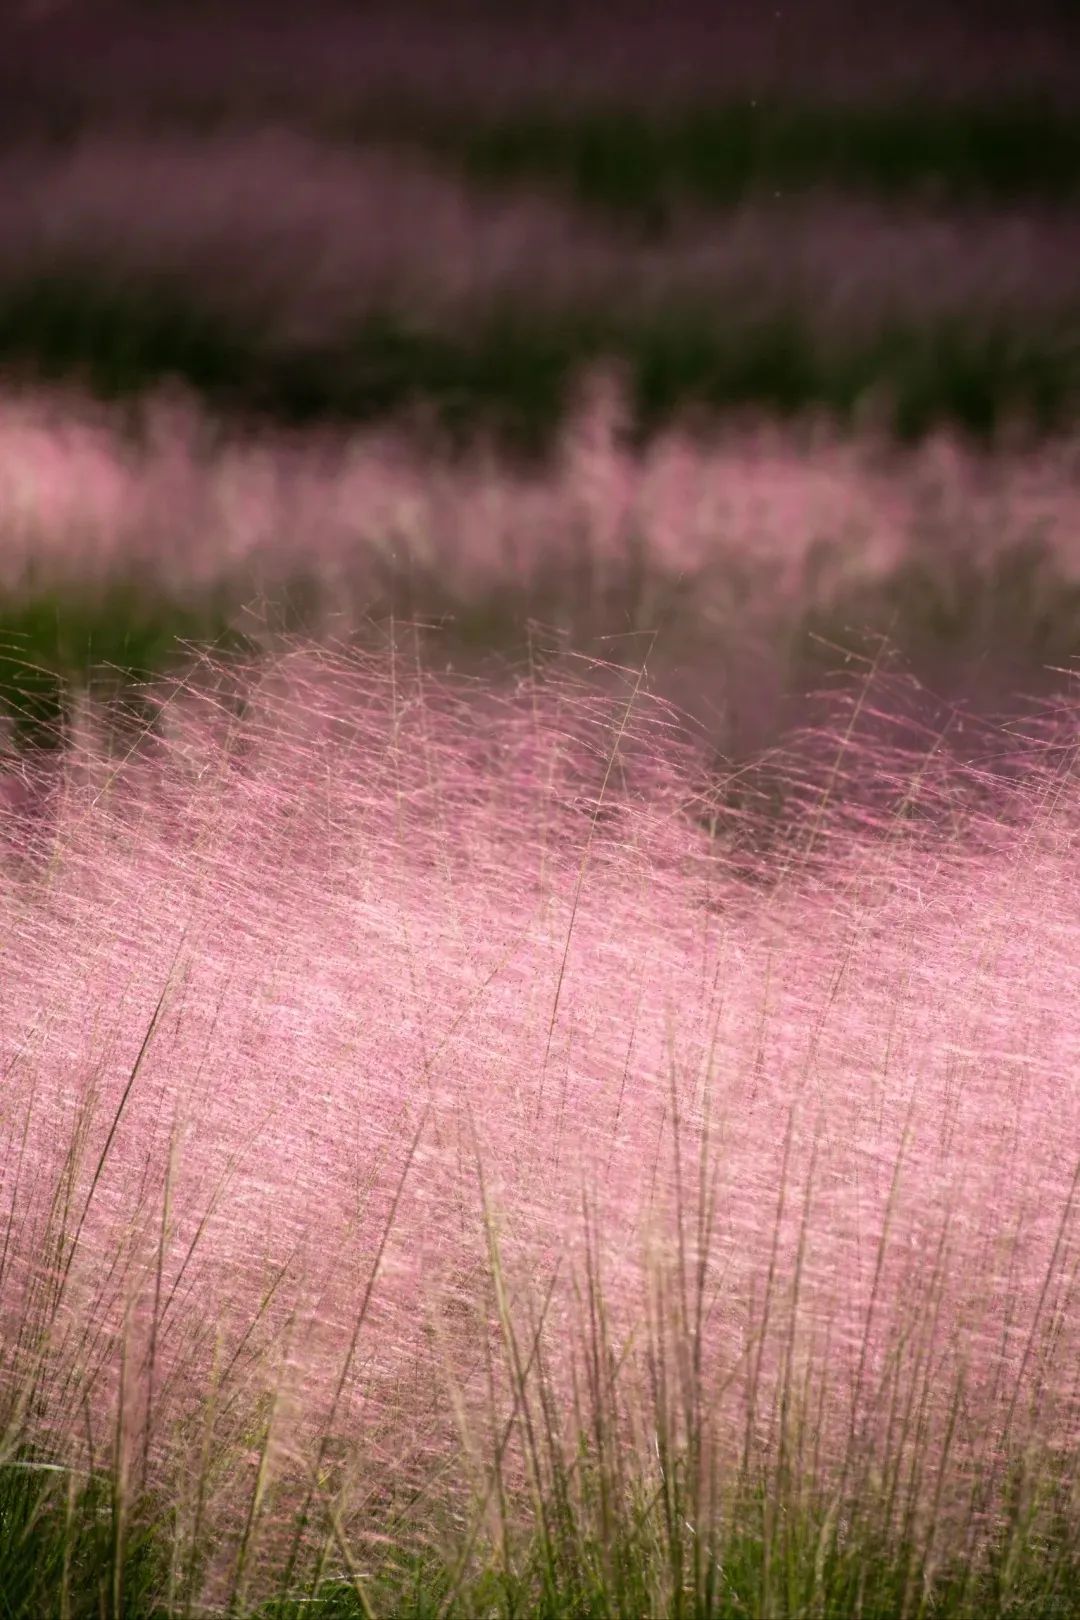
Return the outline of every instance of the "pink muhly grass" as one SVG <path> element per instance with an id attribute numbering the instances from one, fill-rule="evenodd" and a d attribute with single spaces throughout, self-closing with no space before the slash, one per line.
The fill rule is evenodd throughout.
<path id="1" fill-rule="evenodd" d="M 202 309 L 269 332 L 279 348 L 347 344 L 352 327 L 373 311 L 397 310 L 425 323 L 469 322 L 493 307 L 514 307 L 533 316 L 613 308 L 641 317 L 691 302 L 750 322 L 798 311 L 824 344 L 891 318 L 915 324 L 943 317 L 979 322 L 992 332 L 1001 319 L 1072 322 L 1077 226 L 1070 212 L 1043 204 L 974 206 L 956 214 L 821 191 L 805 196 L 751 197 L 714 215 L 682 206 L 669 241 L 643 242 L 634 232 L 532 186 L 472 184 L 397 142 L 361 145 L 324 141 L 274 122 L 245 128 L 143 130 L 138 140 L 108 127 L 82 129 L 66 144 L 26 137 L 0 154 L 0 287 L 51 274 L 177 285 Z"/>
<path id="2" fill-rule="evenodd" d="M 0 1442 L 92 1469 L 109 1456 L 121 1494 L 142 1486 L 172 1492 L 175 1612 L 212 1599 L 242 1607 L 276 1579 L 340 1569 L 360 1589 L 392 1545 L 443 1548 L 454 1585 L 478 1556 L 509 1572 L 533 1544 L 548 1583 L 573 1562 L 622 1591 L 629 1544 L 653 1547 L 671 1594 L 702 1590 L 739 1515 L 760 1514 L 766 1595 L 865 1536 L 893 1536 L 929 1569 L 979 1561 L 995 1538 L 1025 1535 L 1076 1475 L 1080 1251 L 1074 875 L 1077 805 L 1069 716 L 1000 741 L 1008 773 L 881 739 L 871 680 L 848 722 L 808 743 L 802 785 L 773 828 L 742 842 L 718 788 L 705 818 L 695 740 L 648 690 L 648 669 L 538 674 L 502 687 L 423 674 L 395 641 L 389 652 L 361 656 L 298 643 L 249 680 L 243 709 L 220 708 L 210 686 L 178 693 L 155 741 L 97 778 L 72 769 L 34 854 L 5 856 Z M 800 1514 L 821 1527 L 817 1554 L 796 1543 Z"/>
<path id="3" fill-rule="evenodd" d="M 744 764 L 809 712 L 803 695 L 864 649 L 859 627 L 888 635 L 927 686 L 985 715 L 1013 704 L 1016 690 L 1047 689 L 1046 667 L 1068 660 L 1079 572 L 1074 441 L 982 454 L 943 432 L 915 451 L 888 450 L 871 435 L 843 443 L 818 422 L 784 430 L 749 423 L 711 442 L 676 428 L 636 454 L 627 445 L 619 380 L 597 375 L 583 391 L 550 465 L 540 471 L 506 467 L 483 444 L 456 458 L 430 455 L 403 433 L 234 431 L 176 396 L 149 401 L 132 435 L 115 414 L 75 396 L 23 395 L 0 407 L 0 586 L 29 608 L 0 649 L 9 681 L 25 662 L 121 656 L 115 624 L 179 625 L 186 639 L 227 629 L 270 651 L 282 624 L 323 636 L 371 638 L 390 614 L 409 621 L 408 642 L 433 667 L 487 668 L 494 650 L 542 664 L 559 648 L 632 663 L 652 637 L 651 686 L 706 725 L 717 750 Z M 33 642 L 56 624 L 56 649 Z M 109 667 L 91 670 L 92 680 L 116 681 Z M 10 774 L 4 798 L 24 792 Z"/>
<path id="4" fill-rule="evenodd" d="M 449 606 L 462 613 L 478 598 L 522 599 L 536 618 L 551 616 L 551 591 L 571 576 L 597 599 L 619 590 L 635 561 L 641 572 L 640 622 L 651 625 L 674 593 L 681 606 L 703 595 L 713 618 L 800 601 L 807 607 L 825 606 L 851 585 L 873 586 L 909 559 L 946 564 L 967 554 L 985 564 L 1024 544 L 1040 542 L 1066 579 L 1077 578 L 1076 440 L 1071 436 L 1027 446 L 999 444 L 991 456 L 943 429 L 910 450 L 888 445 L 872 432 L 841 438 L 819 419 L 781 428 L 763 419 L 732 423 L 710 436 L 676 425 L 636 452 L 626 442 L 627 406 L 617 374 L 597 372 L 579 392 L 549 466 L 531 470 L 506 465 L 482 441 L 457 456 L 437 456 L 403 432 L 373 429 L 239 430 L 202 409 L 180 390 L 161 390 L 124 416 L 75 392 L 23 391 L 0 401 L 0 510 L 5 538 L 0 579 L 6 591 L 104 586 L 136 578 L 176 596 L 255 585 L 268 592 L 304 573 L 359 615 L 385 604 L 393 582 L 397 608 L 426 613 Z"/>

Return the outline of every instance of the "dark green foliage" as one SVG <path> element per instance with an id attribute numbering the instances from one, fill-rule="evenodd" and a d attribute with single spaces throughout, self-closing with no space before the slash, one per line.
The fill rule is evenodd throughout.
<path id="1" fill-rule="evenodd" d="M 50 1469 L 29 1458 L 19 1458 L 0 1467 L 0 1615 L 5 1620 L 39 1620 L 63 1614 L 74 1620 L 165 1620 L 160 1600 L 168 1578 L 165 1544 L 144 1503 L 118 1521 L 117 1505 L 109 1480 Z"/>
<path id="2" fill-rule="evenodd" d="M 161 276 L 127 280 L 89 270 L 85 272 L 54 270 L 0 288 L 0 363 L 51 380 L 75 376 L 103 398 L 123 397 L 167 376 L 180 376 L 209 395 L 220 396 L 250 371 L 250 348 L 233 324 L 215 315 L 177 283 Z"/>
<path id="3" fill-rule="evenodd" d="M 364 1598 L 377 1616 L 394 1615 L 406 1620 L 437 1620 L 448 1613 L 446 1605 L 452 1591 L 448 1569 L 436 1557 L 411 1555 L 405 1548 L 391 1548 L 386 1550 L 379 1568 L 361 1581 Z M 319 1620 L 366 1620 L 366 1610 L 354 1582 L 341 1576 L 322 1580 L 315 1591 L 284 1594 L 259 1607 L 258 1620 L 306 1620 L 309 1615 Z M 470 1612 L 486 1593 L 491 1603 L 490 1612 L 499 1612 L 505 1607 L 497 1601 L 502 1584 L 487 1570 L 470 1584 Z"/>
<path id="4" fill-rule="evenodd" d="M 541 1536 L 510 1573 L 481 1562 L 466 1581 L 455 1580 L 436 1556 L 389 1548 L 362 1578 L 363 1601 L 352 1581 L 341 1575 L 237 1612 L 259 1620 L 364 1620 L 368 1614 L 418 1620 L 455 1616 L 537 1617 L 541 1620 L 633 1620 L 677 1612 L 686 1620 L 739 1620 L 749 1614 L 822 1620 L 858 1615 L 864 1620 L 895 1620 L 914 1615 L 941 1620 L 1067 1620 L 1074 1612 L 1080 1560 L 1063 1493 L 1061 1514 L 1045 1519 L 1040 1533 L 1024 1537 L 1021 1523 L 1008 1523 L 975 1569 L 956 1562 L 924 1569 L 921 1548 L 899 1536 L 885 1538 L 868 1522 L 777 1509 L 765 1496 L 746 1502 L 737 1522 L 715 1527 L 715 1539 L 695 1565 L 688 1545 L 681 1593 L 671 1592 L 672 1549 L 647 1526 L 645 1502 L 619 1522 L 625 1545 L 595 1545 L 595 1528 L 583 1521 L 565 1524 L 556 1555 L 549 1537 Z M 65 1613 L 75 1620 L 165 1620 L 170 1524 L 147 1503 L 127 1504 L 120 1533 L 110 1481 L 32 1465 L 21 1459 L 0 1468 L 0 1615 L 5 1620 L 36 1620 Z M 547 1504 L 553 1526 L 558 1519 L 558 1504 Z"/>
<path id="5" fill-rule="evenodd" d="M 155 707 L 147 685 L 178 666 L 192 647 L 212 646 L 221 653 L 243 650 L 244 638 L 232 628 L 222 603 L 212 601 L 188 604 L 135 586 L 117 584 L 100 593 L 80 594 L 72 588 L 0 600 L 0 713 L 8 718 L 18 745 L 40 748 L 57 748 L 65 742 L 73 693 L 87 686 L 104 702 L 111 724 L 121 733 L 145 729 L 151 723 Z"/>
<path id="6" fill-rule="evenodd" d="M 1062 311 L 1054 318 L 994 316 L 884 317 L 861 333 L 822 333 L 814 311 L 793 307 L 762 317 L 700 301 L 645 308 L 583 305 L 537 311 L 522 299 L 441 324 L 388 309 L 373 312 L 326 348 L 282 348 L 257 323 L 233 328 L 202 307 L 196 292 L 156 282 L 120 287 L 91 273 L 15 285 L 0 293 L 0 365 L 22 376 L 74 377 L 108 398 L 135 394 L 177 376 L 218 407 L 302 422 L 326 418 L 362 422 L 426 409 L 452 438 L 465 441 L 480 424 L 497 430 L 509 448 L 536 455 L 550 445 L 581 369 L 600 361 L 618 361 L 628 372 L 639 434 L 646 437 L 690 404 L 715 410 L 750 407 L 787 415 L 822 405 L 844 421 L 871 395 L 886 401 L 898 434 L 913 439 L 946 420 L 980 436 L 991 434 L 1003 418 L 1021 415 L 1045 431 L 1067 422 L 1080 394 L 1080 309 Z"/>
<path id="7" fill-rule="evenodd" d="M 929 197 L 942 202 L 1005 200 L 1019 196 L 1066 199 L 1080 191 L 1080 118 L 1045 102 L 1022 98 L 991 103 L 812 104 L 762 98 L 712 106 L 702 105 L 656 113 L 615 107 L 563 114 L 539 108 L 474 124 L 442 125 L 432 132 L 432 146 L 456 153 L 472 177 L 504 183 L 529 179 L 567 190 L 583 203 L 639 218 L 644 225 L 662 229 L 665 206 L 680 201 L 723 208 L 761 191 L 791 193 L 822 186 L 892 198 Z"/>

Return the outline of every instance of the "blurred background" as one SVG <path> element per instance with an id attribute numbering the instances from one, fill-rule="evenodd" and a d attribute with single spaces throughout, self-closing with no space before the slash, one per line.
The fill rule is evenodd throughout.
<path id="1" fill-rule="evenodd" d="M 650 680 L 691 714 L 724 759 L 747 758 L 805 719 L 810 696 L 862 660 L 920 682 L 927 702 L 1000 716 L 1062 684 L 1080 630 L 1080 448 L 1080 25 L 1072 5 L 782 3 L 629 3 L 277 0 L 9 0 L 0 34 L 0 688 L 12 770 L 26 749 L 62 745 L 88 692 L 116 714 L 152 721 L 154 683 L 205 648 L 256 655 L 279 632 L 378 640 L 392 614 L 440 668 L 580 649 L 634 665 L 650 646 Z"/>

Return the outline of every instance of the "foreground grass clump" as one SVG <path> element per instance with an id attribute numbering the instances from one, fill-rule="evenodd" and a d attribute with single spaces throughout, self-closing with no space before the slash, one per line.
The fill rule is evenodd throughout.
<path id="1" fill-rule="evenodd" d="M 105 1475 L 89 1475 L 27 1456 L 6 1460 L 0 1473 L 0 1547 L 5 1614 L 28 1617 L 45 1615 L 88 1616 L 110 1611 L 138 1617 L 162 1613 L 158 1599 L 168 1569 L 154 1525 L 120 1523 L 116 1484 Z"/>
<path id="2" fill-rule="evenodd" d="M 1065 1616 L 1080 1569 L 1077 1352 L 1080 1347 L 1080 1098 L 1068 987 L 1074 982 L 1075 720 L 1072 706 L 997 735 L 996 759 L 969 766 L 963 741 L 890 711 L 892 686 L 873 669 L 834 722 L 770 765 L 785 789 L 766 826 L 752 791 L 739 803 L 676 715 L 648 695 L 649 669 L 533 670 L 516 685 L 431 677 L 396 635 L 383 653 L 338 655 L 302 642 L 216 695 L 212 669 L 163 706 L 156 731 L 122 760 L 71 749 L 34 815 L 9 814 L 0 872 L 5 929 L 0 1241 L 0 1561 L 20 1573 L 10 1612 L 127 1615 L 666 1615 Z"/>

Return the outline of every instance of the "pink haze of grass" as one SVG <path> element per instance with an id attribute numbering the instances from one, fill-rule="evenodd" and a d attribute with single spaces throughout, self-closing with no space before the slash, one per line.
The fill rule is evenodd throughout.
<path id="1" fill-rule="evenodd" d="M 182 599 L 220 590 L 240 597 L 272 591 L 302 572 L 324 586 L 329 603 L 357 614 L 390 603 L 390 583 L 413 581 L 421 609 L 490 597 L 515 595 L 542 606 L 546 583 L 584 574 L 600 597 L 636 564 L 659 594 L 644 605 L 643 621 L 653 622 L 677 580 L 700 614 L 718 623 L 728 593 L 778 607 L 821 606 L 852 583 L 873 584 L 916 556 L 945 566 L 958 552 L 986 564 L 1018 545 L 1041 544 L 1065 581 L 1080 578 L 1080 452 L 1073 436 L 982 453 L 944 430 L 905 452 L 869 433 L 851 439 L 814 417 L 787 429 L 763 420 L 737 421 L 704 437 L 677 425 L 636 453 L 625 444 L 626 405 L 615 375 L 595 373 L 581 390 L 549 464 L 533 471 L 515 470 L 482 443 L 450 459 L 403 433 L 384 429 L 238 430 L 201 409 L 181 391 L 159 391 L 132 418 L 73 393 L 9 392 L 0 399 L 0 585 L 12 596 L 74 587 L 92 592 L 134 579 Z"/>
<path id="2" fill-rule="evenodd" d="M 937 771 L 931 751 L 887 754 L 869 739 L 872 681 L 832 736 L 817 738 L 818 787 L 748 877 L 720 799 L 708 833 L 694 748 L 633 670 L 597 686 L 559 674 L 506 691 L 416 675 L 407 643 L 366 660 L 299 645 L 253 682 L 244 714 L 180 691 L 166 710 L 158 750 L 118 768 L 90 752 L 70 761 L 53 830 L 32 858 L 14 847 L 3 863 L 2 1402 L 58 1458 L 116 1457 L 128 1477 L 168 1482 L 190 1526 L 200 1477 L 217 1539 L 208 1591 L 234 1568 L 249 1492 L 263 1490 L 253 1533 L 265 1552 L 282 1540 L 290 1482 L 332 1434 L 336 1510 L 358 1558 L 374 1554 L 373 1529 L 408 1539 L 437 1508 L 488 1525 L 492 1451 L 508 1428 L 507 1490 L 522 1467 L 491 1256 L 523 1344 L 536 1332 L 568 1446 L 589 1417 L 587 1275 L 601 1280 L 619 1372 L 612 1390 L 622 1444 L 644 1482 L 657 1479 L 658 1439 L 700 1429 L 703 1511 L 713 1511 L 741 1461 L 787 1463 L 811 1485 L 895 1500 L 942 1555 L 970 1553 L 993 1523 L 1009 1458 L 1076 1472 L 1080 1351 L 1080 1111 L 1075 900 L 1078 809 L 1071 710 L 1025 750 L 1002 734 L 1012 778 Z M 859 777 L 879 783 L 880 808 L 856 810 L 844 784 Z M 54 1301 L 43 1341 L 25 1329 L 42 1297 Z M 670 1393 L 658 1397 L 647 1375 L 668 1354 Z M 375 1259 L 404 1172 L 384 1255 Z"/>
<path id="3" fill-rule="evenodd" d="M 674 306 L 717 311 L 725 325 L 797 317 L 821 345 L 845 344 L 892 321 L 914 329 L 941 318 L 975 334 L 1049 326 L 1073 341 L 1078 224 L 1068 210 L 1031 203 L 945 215 L 919 203 L 903 208 L 821 192 L 804 198 L 754 198 L 718 214 L 676 210 L 670 238 L 656 244 L 531 186 L 480 186 L 389 144 L 353 145 L 315 138 L 271 121 L 234 129 L 144 132 L 137 141 L 107 128 L 83 131 L 66 144 L 20 137 L 0 154 L 0 284 L 22 285 L 44 275 L 94 276 L 121 287 L 156 277 L 181 290 L 197 309 L 256 328 L 275 345 L 334 348 L 370 313 L 391 310 L 420 325 L 484 319 L 493 306 L 521 311 L 522 317 L 615 311 L 627 319 L 663 317 Z"/>
<path id="4" fill-rule="evenodd" d="M 654 686 L 708 726 L 718 748 L 742 759 L 775 739 L 799 716 L 802 693 L 821 684 L 830 643 L 885 629 L 935 690 L 988 712 L 1007 705 L 1012 688 L 1046 685 L 1042 667 L 1070 656 L 1080 567 L 1077 444 L 1073 438 L 981 452 L 942 431 L 915 450 L 900 451 L 868 433 L 851 440 L 814 418 L 783 430 L 764 422 L 735 423 L 707 438 L 676 426 L 637 452 L 627 446 L 625 405 L 615 376 L 598 374 L 583 388 L 548 465 L 516 470 L 481 442 L 454 458 L 398 430 L 241 431 L 198 409 L 181 394 L 158 394 L 131 419 L 72 393 L 9 395 L 0 405 L 0 587 L 16 603 L 40 596 L 112 613 L 110 593 L 130 586 L 153 603 L 216 604 L 231 624 L 257 640 L 264 636 L 267 604 L 290 603 L 315 633 L 362 634 L 390 613 L 452 630 L 454 646 L 436 636 L 431 656 L 459 661 L 498 646 L 524 657 L 530 619 L 545 639 L 624 661 L 634 659 L 655 633 L 651 664 Z M 1010 558 L 1034 557 L 1034 573 L 1010 579 Z M 949 645 L 933 643 L 933 615 L 953 626 Z M 914 579 L 909 608 L 896 617 L 902 577 Z"/>

